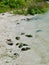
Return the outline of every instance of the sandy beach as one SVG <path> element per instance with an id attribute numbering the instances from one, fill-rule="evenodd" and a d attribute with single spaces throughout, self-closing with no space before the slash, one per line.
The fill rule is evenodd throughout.
<path id="1" fill-rule="evenodd" d="M 48 12 L 45 14 L 38 15 L 38 14 L 33 16 L 31 15 L 23 16 L 25 15 L 17 15 L 11 14 L 7 12 L 8 13 L 0 14 L 0 65 L 49 65 L 49 12 Z"/>

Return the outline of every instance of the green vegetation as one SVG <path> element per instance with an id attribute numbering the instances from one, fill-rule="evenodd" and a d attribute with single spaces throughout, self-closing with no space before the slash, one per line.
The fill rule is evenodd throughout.
<path id="1" fill-rule="evenodd" d="M 47 1 L 45 0 L 0 0 L 0 13 L 4 12 L 9 11 L 12 13 L 17 14 L 25 14 L 25 15 L 29 14 L 34 15 L 34 14 L 38 14 L 46 12 L 49 7 L 49 4 L 45 2 Z"/>

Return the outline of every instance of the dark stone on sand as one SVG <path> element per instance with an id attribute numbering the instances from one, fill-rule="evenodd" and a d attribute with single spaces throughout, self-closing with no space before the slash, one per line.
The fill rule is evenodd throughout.
<path id="1" fill-rule="evenodd" d="M 22 48 L 21 51 L 26 51 L 31 49 L 28 47 L 24 48 Z"/>
<path id="2" fill-rule="evenodd" d="M 23 47 L 23 43 L 20 43 L 19 48 Z"/>
<path id="3" fill-rule="evenodd" d="M 11 42 L 11 39 L 7 39 L 7 41 Z"/>
<path id="4" fill-rule="evenodd" d="M 2 15 L 5 15 L 3 12 Z"/>
<path id="5" fill-rule="evenodd" d="M 7 60 L 6 63 L 9 63 Z"/>
<path id="6" fill-rule="evenodd" d="M 21 23 L 16 23 L 19 24 Z"/>
<path id="7" fill-rule="evenodd" d="M 19 45 L 19 43 L 16 43 L 16 45 Z"/>
<path id="8" fill-rule="evenodd" d="M 32 37 L 32 35 L 24 35 L 27 37 Z"/>
<path id="9" fill-rule="evenodd" d="M 14 55 L 16 58 L 20 55 L 18 53 L 14 53 Z"/>
<path id="10" fill-rule="evenodd" d="M 7 41 L 6 41 L 8 45 L 11 45 L 12 47 L 13 43 L 11 39 L 7 39 Z"/>
<path id="11" fill-rule="evenodd" d="M 20 40 L 20 37 L 16 37 L 16 40 Z"/>
<path id="12" fill-rule="evenodd" d="M 24 35 L 26 33 L 21 33 L 21 35 Z"/>
<path id="13" fill-rule="evenodd" d="M 23 46 L 28 46 L 28 44 L 23 44 Z"/>
<path id="14" fill-rule="evenodd" d="M 22 48 L 24 46 L 29 46 L 27 44 L 21 43 L 19 44 L 19 48 Z"/>
<path id="15" fill-rule="evenodd" d="M 36 30 L 36 32 L 41 32 L 43 30 Z"/>
<path id="16" fill-rule="evenodd" d="M 11 42 L 9 42 L 8 45 L 12 46 L 14 44 Z"/>
<path id="17" fill-rule="evenodd" d="M 16 53 L 13 54 L 16 55 Z"/>
<path id="18" fill-rule="evenodd" d="M 27 21 L 30 21 L 32 19 L 26 18 Z"/>
<path id="19" fill-rule="evenodd" d="M 14 55 L 20 55 L 18 53 L 14 53 Z"/>

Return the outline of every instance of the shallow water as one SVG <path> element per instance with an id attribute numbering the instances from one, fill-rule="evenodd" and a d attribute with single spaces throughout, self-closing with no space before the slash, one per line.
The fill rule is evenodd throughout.
<path id="1" fill-rule="evenodd" d="M 4 15 L 1 14 L 0 17 L 0 65 L 49 65 L 49 12 L 47 12 L 47 13 L 39 15 L 33 16 L 35 17 L 31 16 L 32 17 L 29 16 L 25 16 L 27 17 L 24 16 L 20 16 L 18 19 L 18 17 L 8 13 L 4 13 L 6 14 Z M 30 49 L 26 51 L 22 51 L 22 49 L 21 51 L 22 47 L 20 49 L 19 46 L 16 46 L 16 43 L 21 43 L 19 44 L 23 43 L 28 45 L 29 46 L 24 46 L 23 48 L 27 47 L 31 48 Z M 8 43 L 13 43 L 12 47 L 11 45 L 8 45 Z M 11 42 L 7 41 L 7 39 L 11 39 L 11 41 L 9 41 Z M 20 37 L 20 39 L 16 39 L 16 37 Z M 25 33 L 23 34 L 21 36 L 21 33 Z M 28 37 L 25 35 L 30 35 Z M 15 56 L 14 53 L 17 53 Z M 27 18 L 29 17 L 29 21 Z"/>

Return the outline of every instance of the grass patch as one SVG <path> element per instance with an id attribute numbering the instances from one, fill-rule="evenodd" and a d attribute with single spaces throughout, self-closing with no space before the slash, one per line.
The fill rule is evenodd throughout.
<path id="1" fill-rule="evenodd" d="M 19 15 L 24 14 L 24 15 L 31 14 L 32 15 L 37 14 L 44 13 L 48 10 L 49 6 L 48 2 L 47 4 L 46 1 L 46 0 L 1 0 L 0 3 L 0 13 L 6 12 L 9 11 L 7 12 L 12 11 L 12 13 L 17 14 L 21 14 Z"/>

